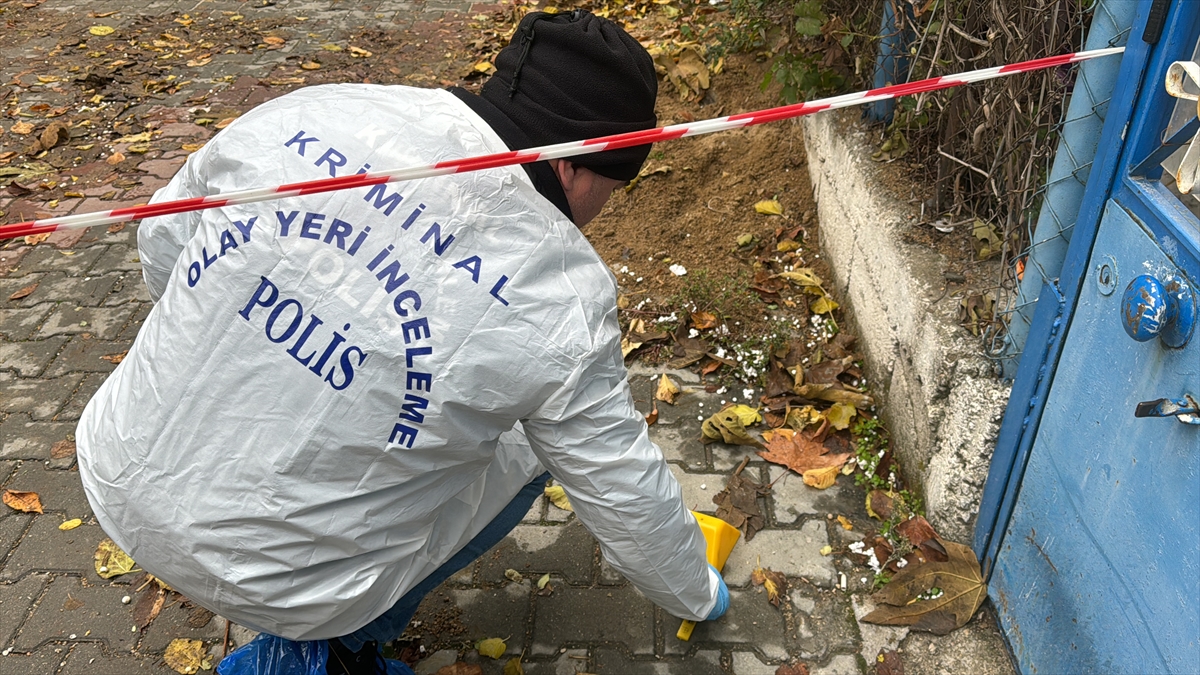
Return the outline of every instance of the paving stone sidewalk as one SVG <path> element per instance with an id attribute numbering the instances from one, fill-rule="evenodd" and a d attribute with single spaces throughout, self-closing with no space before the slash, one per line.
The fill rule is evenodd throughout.
<path id="1" fill-rule="evenodd" d="M 859 624 L 871 578 L 843 557 L 819 554 L 825 544 L 839 550 L 863 535 L 838 526 L 835 514 L 866 525 L 862 494 L 845 476 L 835 488 L 817 492 L 792 475 L 782 477 L 762 504 L 768 525 L 753 541 L 739 543 L 726 566 L 732 606 L 725 618 L 698 626 L 689 643 L 675 639 L 679 621 L 651 605 L 605 563 L 597 545 L 575 517 L 540 498 L 513 535 L 428 597 L 407 634 L 426 650 L 416 672 L 429 674 L 459 658 L 480 663 L 485 673 L 500 674 L 503 662 L 480 658 L 470 646 L 483 637 L 507 637 L 509 655 L 524 655 L 526 674 L 771 674 L 784 662 L 800 658 L 818 675 L 875 672 L 868 664 L 881 648 L 902 647 L 908 673 L 1011 672 L 990 615 L 985 611 L 963 630 L 942 639 Z M 227 629 L 226 620 L 178 603 L 167 607 L 144 631 L 134 627 L 131 575 L 105 580 L 96 575 L 91 556 L 104 535 L 87 505 L 75 466 L 73 434 L 82 409 L 133 341 L 151 306 L 141 279 L 134 224 L 111 234 L 102 228 L 56 233 L 36 246 L 0 242 L 0 487 L 39 493 L 46 513 L 29 515 L 0 506 L 0 675 L 170 673 L 161 656 L 173 638 L 202 639 L 219 658 Z M 439 18 L 467 14 L 481 6 L 447 0 L 342 2 L 335 0 L 252 2 L 229 0 L 177 3 L 160 0 L 49 0 L 30 10 L 52 16 L 95 14 L 123 10 L 104 21 L 117 27 L 143 16 L 183 11 L 311 17 L 313 41 L 335 40 L 362 26 L 431 27 Z M 699 420 L 733 395 L 705 393 L 692 373 L 674 373 L 688 392 L 677 407 L 659 406 L 660 419 L 650 430 L 680 482 L 689 508 L 712 513 L 712 499 L 749 449 L 699 443 Z M 145 153 L 132 184 L 114 194 L 109 186 L 82 190 L 84 196 L 51 204 L 0 192 L 0 223 L 46 213 L 82 213 L 144 201 L 184 163 L 184 150 Z M 286 51 L 265 51 L 250 58 L 215 59 L 197 86 L 210 88 L 221 104 L 245 109 L 274 95 L 258 82 L 286 57 Z M 191 122 L 183 91 L 156 101 L 163 137 L 200 142 L 212 132 Z M 776 609 L 749 579 L 757 564 L 788 576 L 789 600 Z M 58 37 L 47 34 L 38 42 L 0 47 L 7 63 L 33 66 Z M 634 369 L 632 380 L 639 405 L 648 410 L 655 373 Z M 753 456 L 745 471 L 758 480 L 776 480 L 782 471 Z M 253 633 L 231 625 L 231 645 L 245 643 Z M 539 594 L 535 585 L 542 574 L 550 574 L 552 593 Z M 83 519 L 81 527 L 63 532 L 57 526 L 73 517 Z M 508 568 L 522 573 L 522 582 L 505 578 Z M 23 297 L 8 299 L 34 283 L 37 288 Z"/>

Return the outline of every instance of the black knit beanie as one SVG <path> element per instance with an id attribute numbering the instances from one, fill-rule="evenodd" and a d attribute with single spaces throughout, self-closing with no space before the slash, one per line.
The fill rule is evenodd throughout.
<path id="1" fill-rule="evenodd" d="M 496 72 L 479 92 L 527 134 L 533 147 L 653 128 L 657 122 L 654 109 L 658 83 L 652 60 L 644 48 L 615 23 L 581 10 L 558 14 L 535 12 L 525 15 L 511 41 L 496 57 Z M 649 144 L 569 158 L 573 162 L 609 178 L 628 181 L 636 177 L 650 150 Z"/>

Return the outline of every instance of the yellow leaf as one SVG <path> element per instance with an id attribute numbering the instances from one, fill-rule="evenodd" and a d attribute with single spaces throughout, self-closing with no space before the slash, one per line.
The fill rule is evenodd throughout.
<path id="1" fill-rule="evenodd" d="M 505 641 L 500 638 L 490 638 L 479 641 L 476 645 L 476 649 L 480 655 L 489 657 L 494 659 L 498 659 L 503 656 L 507 648 Z"/>
<path id="2" fill-rule="evenodd" d="M 853 525 L 851 521 L 844 516 L 840 515 L 837 518 L 838 521 L 845 530 L 853 530 Z"/>
<path id="3" fill-rule="evenodd" d="M 136 565 L 132 558 L 119 548 L 111 538 L 107 538 L 99 544 L 94 556 L 94 564 L 97 574 L 106 579 L 132 572 Z"/>
<path id="4" fill-rule="evenodd" d="M 322 45 L 321 44 L 321 49 L 328 51 L 335 52 L 339 52 L 343 50 L 341 46 L 331 43 L 327 43 Z"/>
<path id="5" fill-rule="evenodd" d="M 726 408 L 704 420 L 701 427 L 702 442 L 706 444 L 717 441 L 732 445 L 746 445 L 758 447 L 762 447 L 761 443 L 748 434 L 740 416 L 733 410 Z"/>
<path id="6" fill-rule="evenodd" d="M 782 215 L 782 205 L 776 200 L 764 200 L 756 203 L 754 207 L 757 213 L 767 215 Z"/>
<path id="7" fill-rule="evenodd" d="M 784 253 L 797 250 L 800 248 L 800 244 L 792 239 L 787 239 L 777 243 L 777 252 Z"/>
<path id="8" fill-rule="evenodd" d="M 621 343 L 622 357 L 627 357 L 632 352 L 644 344 L 640 342 L 633 342 L 627 336 L 622 338 Z"/>
<path id="9" fill-rule="evenodd" d="M 494 66 L 491 62 L 487 61 L 480 61 L 473 66 L 473 70 L 477 72 L 484 73 L 488 73 L 495 70 Z"/>
<path id="10" fill-rule="evenodd" d="M 190 26 L 194 21 L 194 19 L 190 18 L 186 14 L 182 17 L 174 19 L 174 22 L 179 24 L 185 27 Z"/>
<path id="11" fill-rule="evenodd" d="M 743 404 L 735 404 L 724 409 L 732 412 L 737 415 L 743 426 L 749 426 L 762 421 L 762 418 L 757 409 L 751 407 Z"/>
<path id="12" fill-rule="evenodd" d="M 23 238 L 26 245 L 34 246 L 48 239 L 51 233 L 50 232 L 32 235 L 27 235 Z"/>
<path id="13" fill-rule="evenodd" d="M 204 146 L 204 143 L 186 143 L 181 145 L 181 149 L 188 153 L 192 153 L 197 151 Z"/>
<path id="14" fill-rule="evenodd" d="M 129 145 L 127 149 L 130 153 L 137 154 L 144 154 L 151 150 L 154 147 L 149 143 L 137 143 Z"/>
<path id="15" fill-rule="evenodd" d="M 810 310 L 816 314 L 827 314 L 840 306 L 827 295 L 823 295 L 815 300 L 810 304 Z"/>
<path id="16" fill-rule="evenodd" d="M 540 578 L 537 583 L 537 588 L 540 590 L 544 589 L 549 582 L 551 578 L 550 573 L 546 573 Z"/>
<path id="17" fill-rule="evenodd" d="M 151 141 L 153 137 L 153 131 L 147 131 L 138 134 L 128 135 L 117 139 L 116 143 L 139 143 Z"/>
<path id="18" fill-rule="evenodd" d="M 509 568 L 505 570 L 504 576 L 511 581 L 519 583 L 524 579 L 523 575 L 514 569 Z"/>
<path id="19" fill-rule="evenodd" d="M 44 84 L 58 82 L 59 78 L 55 76 L 46 76 L 38 75 L 37 78 L 39 82 Z"/>
<path id="20" fill-rule="evenodd" d="M 202 669 L 207 670 L 212 668 L 211 658 L 208 654 L 203 641 L 180 638 L 171 641 L 163 655 L 163 659 L 169 667 L 182 675 L 193 675 Z"/>
<path id="21" fill-rule="evenodd" d="M 832 552 L 832 548 L 830 545 L 826 545 L 820 549 L 820 554 L 823 556 L 829 556 Z"/>
<path id="22" fill-rule="evenodd" d="M 39 496 L 36 492 L 28 491 L 18 491 L 5 488 L 2 498 L 3 503 L 16 510 L 24 512 L 30 512 L 43 513 L 43 508 Z"/>
<path id="23" fill-rule="evenodd" d="M 664 373 L 661 377 L 658 386 L 655 396 L 656 399 L 667 403 L 673 405 L 681 392 L 680 388 Z"/>
<path id="24" fill-rule="evenodd" d="M 841 466 L 830 466 L 811 470 L 803 472 L 803 481 L 805 484 L 818 489 L 825 489 L 833 485 L 840 470 Z"/>
<path id="25" fill-rule="evenodd" d="M 826 417 L 834 428 L 838 430 L 847 429 L 851 421 L 857 413 L 856 408 L 852 405 L 847 403 L 835 403 L 826 414 Z"/>
<path id="26" fill-rule="evenodd" d="M 544 493 L 551 501 L 558 508 L 569 511 L 574 511 L 563 487 L 556 485 L 544 487 Z"/>
<path id="27" fill-rule="evenodd" d="M 18 122 L 13 125 L 10 130 L 13 133 L 21 135 L 26 135 L 34 131 L 35 125 L 31 123 L 21 121 L 23 122 Z"/>
<path id="28" fill-rule="evenodd" d="M 372 52 L 368 51 L 368 50 L 353 46 L 349 46 L 349 52 L 353 58 L 368 58 L 372 56 Z"/>
<path id="29" fill-rule="evenodd" d="M 778 277 L 784 278 L 803 286 L 819 286 L 822 280 L 815 274 L 811 268 L 798 268 L 794 270 L 778 273 Z"/>
<path id="30" fill-rule="evenodd" d="M 74 529 L 78 527 L 82 524 L 82 519 L 76 518 L 64 522 L 59 525 L 59 530 L 66 531 Z"/>
<path id="31" fill-rule="evenodd" d="M 89 28 L 88 32 L 92 35 L 97 36 L 106 36 L 112 34 L 116 30 L 112 27 L 105 25 L 97 25 Z"/>
<path id="32" fill-rule="evenodd" d="M 502 675 L 525 675 L 525 672 L 521 663 L 521 656 L 516 656 L 507 661 L 502 672 Z"/>
<path id="33" fill-rule="evenodd" d="M 316 62 L 311 61 L 303 63 L 300 67 L 305 70 L 315 70 L 320 68 L 322 66 Z"/>

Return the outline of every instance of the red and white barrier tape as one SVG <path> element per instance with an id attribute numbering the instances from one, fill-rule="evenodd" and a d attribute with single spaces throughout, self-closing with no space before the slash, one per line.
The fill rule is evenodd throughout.
<path id="1" fill-rule="evenodd" d="M 0 226 L 0 240 L 67 229 L 110 224 L 157 216 L 326 192 L 573 156 L 728 130 L 807 115 L 818 112 L 930 91 L 1122 53 L 1125 47 L 1114 47 L 1060 55 L 891 86 L 790 105 L 689 123 L 521 150 L 440 162 L 436 164 L 295 183 L 274 187 L 256 188 L 188 199 L 38 220 Z"/>

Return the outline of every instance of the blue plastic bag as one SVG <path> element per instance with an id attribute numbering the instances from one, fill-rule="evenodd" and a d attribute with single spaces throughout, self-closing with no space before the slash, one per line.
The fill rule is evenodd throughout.
<path id="1" fill-rule="evenodd" d="M 217 675 L 327 675 L 325 666 L 328 656 L 328 642 L 324 640 L 308 641 L 294 641 L 271 635 L 261 633 L 249 643 L 233 651 L 218 664 Z"/>
<path id="2" fill-rule="evenodd" d="M 249 643 L 233 651 L 218 664 L 217 675 L 328 675 L 325 667 L 329 651 L 328 642 L 324 640 L 308 641 L 294 641 L 261 633 Z M 387 675 L 413 675 L 413 671 L 403 661 L 384 659 Z"/>

